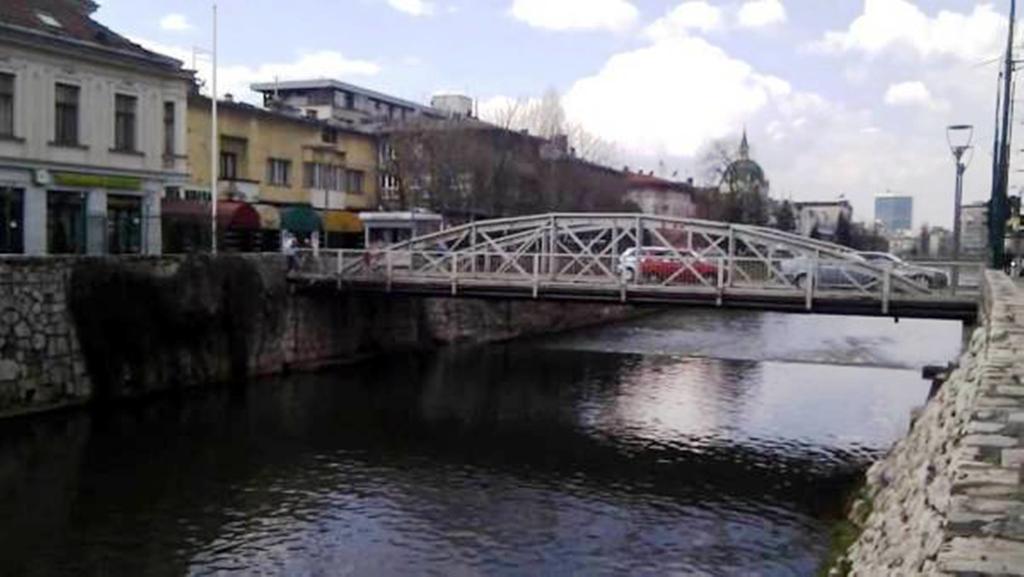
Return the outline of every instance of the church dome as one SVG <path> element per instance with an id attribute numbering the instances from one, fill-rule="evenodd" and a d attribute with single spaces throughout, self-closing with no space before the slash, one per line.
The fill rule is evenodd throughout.
<path id="1" fill-rule="evenodd" d="M 739 155 L 737 159 L 729 163 L 723 174 L 723 185 L 735 191 L 752 191 L 767 194 L 767 182 L 764 171 L 758 163 L 750 158 L 750 149 L 745 129 L 739 149 Z"/>

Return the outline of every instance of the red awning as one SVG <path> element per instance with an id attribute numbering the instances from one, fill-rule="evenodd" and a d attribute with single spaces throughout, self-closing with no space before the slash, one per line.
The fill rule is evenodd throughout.
<path id="1" fill-rule="evenodd" d="M 248 203 L 228 201 L 220 201 L 217 206 L 218 213 L 217 217 L 218 225 L 223 228 L 237 230 L 259 230 L 261 226 L 261 220 L 258 212 Z M 166 217 L 208 222 L 211 214 L 211 204 L 207 202 L 173 199 L 163 199 L 161 207 L 162 213 Z"/>

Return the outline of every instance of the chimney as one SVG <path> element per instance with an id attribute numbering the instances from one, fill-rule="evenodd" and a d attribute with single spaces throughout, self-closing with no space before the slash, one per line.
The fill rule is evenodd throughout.
<path id="1" fill-rule="evenodd" d="M 224 96 L 224 101 L 227 102 L 232 103 L 234 102 L 234 98 L 232 94 L 227 92 Z"/>

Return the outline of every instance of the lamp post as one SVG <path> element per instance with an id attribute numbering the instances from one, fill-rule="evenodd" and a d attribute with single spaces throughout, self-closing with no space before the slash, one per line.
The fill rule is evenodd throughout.
<path id="1" fill-rule="evenodd" d="M 961 213 L 963 181 L 963 175 L 970 162 L 972 155 L 968 154 L 965 160 L 965 154 L 972 150 L 971 143 L 973 135 L 973 126 L 964 124 L 948 126 L 946 131 L 947 141 L 956 163 L 955 199 L 954 210 L 953 241 L 953 262 L 959 262 L 961 242 Z M 959 269 L 955 264 L 952 273 L 952 290 L 956 290 L 958 283 Z"/>

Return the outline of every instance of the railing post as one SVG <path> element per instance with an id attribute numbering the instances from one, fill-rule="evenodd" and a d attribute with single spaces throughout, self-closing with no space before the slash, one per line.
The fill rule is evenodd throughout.
<path id="1" fill-rule="evenodd" d="M 557 243 L 557 216 L 551 215 L 549 221 L 549 228 L 546 245 L 548 246 L 543 249 L 546 253 L 546 262 L 547 272 L 550 278 L 554 280 L 556 276 L 557 265 L 555 261 L 555 255 Z"/>
<path id="2" fill-rule="evenodd" d="M 386 291 L 391 293 L 392 285 L 392 260 L 391 255 L 392 253 L 390 248 L 385 249 L 386 273 Z"/>
<path id="3" fill-rule="evenodd" d="M 457 293 L 458 253 L 452 253 L 451 258 L 450 276 L 451 280 L 451 293 L 454 297 Z"/>
<path id="4" fill-rule="evenodd" d="M 470 269 L 471 274 L 475 275 L 477 266 L 476 261 L 478 257 L 476 250 L 476 226 L 475 223 L 470 227 L 470 236 L 469 249 L 472 255 Z"/>
<path id="5" fill-rule="evenodd" d="M 813 297 L 818 267 L 819 252 L 816 250 L 806 272 L 805 291 L 805 304 L 806 310 L 811 311 L 813 304 Z"/>
<path id="6" fill-rule="evenodd" d="M 735 241 L 734 226 L 730 224 L 729 226 L 728 249 L 728 267 L 729 271 L 728 278 L 728 286 L 733 287 L 735 276 L 735 249 L 736 251 Z"/>
<path id="7" fill-rule="evenodd" d="M 337 288 L 339 291 L 342 287 L 343 276 L 344 254 L 344 249 L 339 249 L 337 253 Z"/>
<path id="8" fill-rule="evenodd" d="M 886 315 L 889 313 L 889 309 L 891 292 L 891 268 L 886 268 L 883 273 L 882 294 L 882 314 Z"/>
<path id="9" fill-rule="evenodd" d="M 538 298 L 539 292 L 539 277 L 540 255 L 539 253 L 533 253 L 533 297 L 534 299 Z"/>
<path id="10" fill-rule="evenodd" d="M 716 302 L 717 306 L 721 307 L 723 303 L 724 281 L 725 269 L 723 260 L 720 256 L 718 259 L 717 274 L 717 293 Z"/>
<path id="11" fill-rule="evenodd" d="M 950 283 L 951 297 L 956 295 L 959 282 L 960 270 L 959 263 L 956 261 L 954 261 L 951 268 L 952 268 L 950 276 Z"/>

